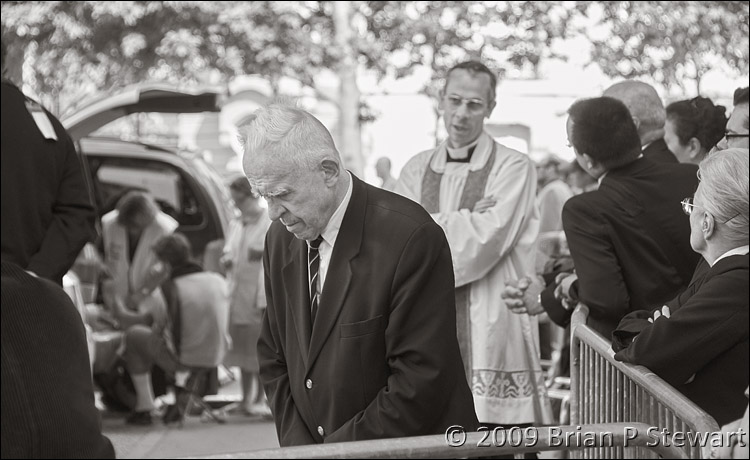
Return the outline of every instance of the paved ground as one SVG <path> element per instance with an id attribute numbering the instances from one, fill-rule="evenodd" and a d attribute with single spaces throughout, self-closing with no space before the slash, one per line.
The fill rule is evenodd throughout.
<path id="1" fill-rule="evenodd" d="M 118 458 L 170 458 L 221 454 L 279 447 L 274 425 L 271 421 L 258 417 L 249 417 L 242 415 L 227 414 L 225 424 L 201 420 L 200 416 L 187 416 L 183 428 L 173 425 L 168 427 L 163 425 L 158 418 L 154 418 L 154 425 L 146 427 L 125 425 L 124 420 L 125 414 L 102 412 L 103 431 L 112 441 Z M 219 394 L 234 397 L 239 397 L 238 383 L 234 382 L 221 387 Z"/>
<path id="2" fill-rule="evenodd" d="M 103 421 L 104 431 L 113 443 L 118 458 L 170 458 L 230 453 L 278 447 L 275 429 L 271 422 L 236 415 L 228 417 L 226 424 L 218 424 L 211 422 L 202 422 L 200 417 L 189 417 L 182 428 L 175 426 L 166 427 L 160 423 L 155 423 L 150 427 L 136 427 L 125 425 L 121 418 L 106 417 Z"/>

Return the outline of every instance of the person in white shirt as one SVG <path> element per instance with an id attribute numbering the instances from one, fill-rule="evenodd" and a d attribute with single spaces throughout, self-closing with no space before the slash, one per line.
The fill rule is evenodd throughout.
<path id="1" fill-rule="evenodd" d="M 233 343 L 224 364 L 228 366 L 238 366 L 241 370 L 242 403 L 236 408 L 246 415 L 270 415 L 260 384 L 258 359 L 256 351 L 262 317 L 266 304 L 265 297 L 262 258 L 266 233 L 271 223 L 266 210 L 259 205 L 259 199 L 253 196 L 251 186 L 243 175 L 231 182 L 229 189 L 234 203 L 240 211 L 241 215 L 232 220 L 220 262 L 229 282 L 230 302 L 230 331 Z"/>

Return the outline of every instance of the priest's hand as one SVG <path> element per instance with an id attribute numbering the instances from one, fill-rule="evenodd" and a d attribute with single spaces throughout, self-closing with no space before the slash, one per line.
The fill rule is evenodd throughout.
<path id="1" fill-rule="evenodd" d="M 481 199 L 474 204 L 473 212 L 481 213 L 490 209 L 496 204 L 496 200 L 492 197 L 487 197 Z"/>

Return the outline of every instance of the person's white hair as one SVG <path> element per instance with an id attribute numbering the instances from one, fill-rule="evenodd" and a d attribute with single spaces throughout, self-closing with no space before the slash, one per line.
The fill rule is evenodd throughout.
<path id="1" fill-rule="evenodd" d="M 663 128 L 666 120 L 666 112 L 662 101 L 655 88 L 648 84 L 643 82 L 632 80 L 622 81 L 611 86 L 604 91 L 603 96 L 611 97 L 620 100 L 626 105 L 632 116 L 638 119 L 640 124 L 638 128 L 639 133 L 647 132 Z"/>
<path id="2" fill-rule="evenodd" d="M 703 206 L 719 223 L 725 223 L 730 232 L 730 237 L 734 240 L 747 244 L 748 238 L 749 216 L 749 187 L 750 165 L 748 149 L 733 148 L 714 153 L 706 157 L 699 165 L 699 175 L 701 182 L 698 192 Z"/>
<path id="3" fill-rule="evenodd" d="M 287 101 L 275 101 L 253 113 L 254 119 L 239 129 L 244 149 L 243 166 L 247 172 L 248 161 L 255 158 L 265 165 L 270 164 L 280 167 L 293 166 L 298 169 L 312 170 L 320 164 L 320 160 L 328 158 L 342 162 L 330 133 L 322 123 L 309 113 L 293 105 Z"/>

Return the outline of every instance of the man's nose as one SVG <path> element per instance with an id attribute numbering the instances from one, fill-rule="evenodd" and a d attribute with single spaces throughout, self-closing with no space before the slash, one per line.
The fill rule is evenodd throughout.
<path id="1" fill-rule="evenodd" d="M 707 156 L 709 156 L 712 154 L 722 150 L 726 150 L 728 147 L 728 142 L 726 136 L 725 136 L 708 152 Z"/>
<path id="2" fill-rule="evenodd" d="M 465 119 L 468 115 L 469 114 L 468 103 L 464 101 L 462 101 L 462 103 L 458 106 L 454 112 L 454 117 L 456 117 L 460 119 Z"/>
<path id="3" fill-rule="evenodd" d="M 285 209 L 277 203 L 275 199 L 269 198 L 267 201 L 269 218 L 273 221 L 278 220 L 284 213 Z"/>

